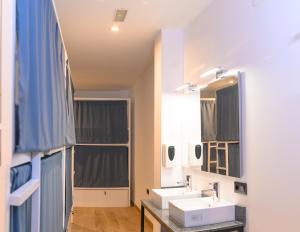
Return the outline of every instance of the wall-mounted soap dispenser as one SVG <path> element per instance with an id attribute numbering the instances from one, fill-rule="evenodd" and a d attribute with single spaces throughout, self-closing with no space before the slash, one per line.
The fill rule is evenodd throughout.
<path id="1" fill-rule="evenodd" d="M 167 168 L 171 168 L 176 166 L 176 152 L 175 147 L 174 145 L 164 144 L 162 146 L 162 163 L 163 167 Z"/>
<path id="2" fill-rule="evenodd" d="M 202 143 L 190 143 L 188 149 L 188 159 L 189 167 L 201 167 L 203 163 L 203 147 Z"/>

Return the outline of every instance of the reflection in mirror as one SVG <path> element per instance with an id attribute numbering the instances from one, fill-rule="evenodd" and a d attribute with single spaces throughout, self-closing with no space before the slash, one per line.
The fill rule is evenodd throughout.
<path id="1" fill-rule="evenodd" d="M 201 138 L 203 145 L 203 162 L 202 171 L 205 171 L 235 177 L 241 177 L 241 169 L 240 134 L 240 110 L 239 77 L 235 76 L 226 77 L 219 79 L 209 84 L 206 88 L 202 89 L 200 94 L 201 120 Z"/>

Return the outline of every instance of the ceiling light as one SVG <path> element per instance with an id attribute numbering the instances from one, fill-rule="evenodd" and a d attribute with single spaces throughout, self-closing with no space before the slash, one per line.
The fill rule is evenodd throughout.
<path id="1" fill-rule="evenodd" d="M 124 22 L 128 11 L 124 9 L 116 9 L 114 19 L 115 22 Z"/>
<path id="2" fill-rule="evenodd" d="M 180 86 L 177 88 L 176 87 L 176 91 L 178 91 L 178 92 L 183 90 L 189 87 L 190 87 L 191 84 L 189 83 L 185 83 L 187 84 L 184 84 Z"/>
<path id="3" fill-rule="evenodd" d="M 119 27 L 115 25 L 111 27 L 111 31 L 114 32 L 118 32 L 119 31 Z"/>
<path id="4" fill-rule="evenodd" d="M 200 75 L 201 79 L 202 78 L 212 75 L 215 75 L 222 70 L 221 69 L 220 67 L 216 67 L 218 68 L 214 68 L 210 70 L 209 70 L 206 72 Z"/>
<path id="5" fill-rule="evenodd" d="M 199 85 L 194 88 L 194 91 L 199 91 L 209 86 L 207 85 L 209 84 L 204 84 L 206 85 Z"/>
<path id="6" fill-rule="evenodd" d="M 225 71 L 218 76 L 220 78 L 224 78 L 232 76 L 239 76 L 240 75 L 240 71 L 236 70 L 228 70 L 230 71 Z"/>

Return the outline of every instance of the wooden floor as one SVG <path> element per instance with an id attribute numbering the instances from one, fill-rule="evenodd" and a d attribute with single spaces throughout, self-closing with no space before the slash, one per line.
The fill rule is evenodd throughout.
<path id="1" fill-rule="evenodd" d="M 133 207 L 128 207 L 126 208 L 75 208 L 74 210 L 73 221 L 70 232 L 124 232 L 140 232 L 140 213 L 137 208 Z M 145 221 L 145 232 L 151 232 L 153 231 L 151 222 Z"/>

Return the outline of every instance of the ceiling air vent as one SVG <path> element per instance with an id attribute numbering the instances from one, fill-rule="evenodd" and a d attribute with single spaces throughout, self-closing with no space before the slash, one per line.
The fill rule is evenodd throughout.
<path id="1" fill-rule="evenodd" d="M 116 9 L 114 19 L 115 22 L 124 22 L 127 14 L 127 10 L 123 9 Z"/>

